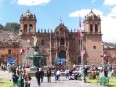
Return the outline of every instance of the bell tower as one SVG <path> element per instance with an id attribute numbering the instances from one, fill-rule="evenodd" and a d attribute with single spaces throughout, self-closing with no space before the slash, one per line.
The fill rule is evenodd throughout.
<path id="1" fill-rule="evenodd" d="M 22 14 L 20 18 L 20 31 L 24 34 L 25 33 L 29 34 L 30 33 L 36 33 L 36 16 L 32 14 L 28 9 L 27 11 L 24 15 Z"/>
<path id="2" fill-rule="evenodd" d="M 85 35 L 84 33 L 85 36 L 84 41 L 85 39 L 85 43 L 84 44 L 86 48 L 87 54 L 87 64 L 101 65 L 99 64 L 101 64 L 101 60 L 100 56 L 102 53 L 102 40 L 101 25 L 101 20 L 99 15 L 97 16 L 98 15 L 94 14 L 93 10 L 92 12 L 91 10 L 87 16 L 85 16 L 84 21 L 84 29 Z"/>

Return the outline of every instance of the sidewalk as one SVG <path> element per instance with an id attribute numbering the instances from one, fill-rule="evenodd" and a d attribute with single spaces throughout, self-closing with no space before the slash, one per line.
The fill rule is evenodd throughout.
<path id="1" fill-rule="evenodd" d="M 1 77 L 5 78 L 10 77 L 11 78 L 12 77 L 12 73 L 7 71 L 1 71 L 0 69 L 0 77 L 3 78 Z"/>

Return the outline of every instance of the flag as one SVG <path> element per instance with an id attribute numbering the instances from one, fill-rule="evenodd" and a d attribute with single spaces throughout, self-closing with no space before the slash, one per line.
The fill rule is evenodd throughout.
<path id="1" fill-rule="evenodd" d="M 86 57 L 86 53 L 84 49 L 83 51 L 83 57 L 85 60 Z"/>
<path id="2" fill-rule="evenodd" d="M 80 38 L 82 37 L 82 33 L 79 29 L 77 33 L 79 39 Z"/>
<path id="3" fill-rule="evenodd" d="M 82 51 L 82 55 L 85 60 L 86 57 L 86 52 L 84 48 Z"/>
<path id="4" fill-rule="evenodd" d="M 103 55 L 100 56 L 104 59 L 108 58 L 107 57 L 106 54 L 106 50 Z"/>
<path id="5" fill-rule="evenodd" d="M 81 24 L 81 17 L 79 15 L 79 28 L 77 32 L 78 38 L 81 38 L 82 36 Z"/>
<path id="6" fill-rule="evenodd" d="M 79 16 L 79 27 L 81 30 L 81 16 Z"/>
<path id="7" fill-rule="evenodd" d="M 22 48 L 21 47 L 20 54 L 23 55 L 24 55 L 25 50 Z"/>
<path id="8" fill-rule="evenodd" d="M 62 23 L 62 17 L 60 15 L 60 23 Z"/>

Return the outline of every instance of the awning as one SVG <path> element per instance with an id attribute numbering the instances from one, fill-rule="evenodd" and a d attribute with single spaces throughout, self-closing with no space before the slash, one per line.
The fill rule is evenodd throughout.
<path id="1" fill-rule="evenodd" d="M 65 58 L 56 58 L 56 62 L 57 64 L 65 62 Z"/>
<path id="2" fill-rule="evenodd" d="M 16 59 L 14 58 L 7 58 L 7 63 L 15 63 Z"/>

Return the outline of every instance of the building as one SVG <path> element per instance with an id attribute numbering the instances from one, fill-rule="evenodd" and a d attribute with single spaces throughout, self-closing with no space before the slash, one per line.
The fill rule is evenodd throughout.
<path id="1" fill-rule="evenodd" d="M 116 55 L 113 55 L 116 53 L 115 48 L 116 50 L 116 46 L 113 46 L 113 48 L 110 47 L 104 43 L 104 46 L 102 43 L 101 23 L 101 20 L 99 15 L 97 15 L 92 11 L 89 12 L 85 17 L 83 21 L 84 29 L 82 32 L 83 36 L 84 37 L 80 39 L 77 34 L 78 34 L 77 30 L 75 28 L 74 31 L 71 30 L 61 22 L 54 30 L 55 31 L 48 29 L 49 30 L 42 29 L 37 31 L 39 32 L 36 32 L 36 24 L 37 20 L 35 15 L 33 14 L 28 10 L 26 13 L 21 15 L 20 20 L 20 24 L 19 35 L 13 34 L 14 33 L 9 33 L 6 31 L 3 32 L 2 30 L 0 33 L 0 50 L 0 63 L 2 62 L 6 62 L 6 59 L 10 57 L 15 58 L 16 58 L 16 63 L 19 64 L 20 64 L 20 50 L 22 47 L 25 51 L 24 55 L 22 55 L 22 60 L 23 64 L 31 64 L 32 62 L 32 61 L 27 59 L 26 57 L 34 54 L 34 51 L 32 47 L 33 45 L 33 40 L 32 36 L 36 36 L 38 39 L 37 45 L 39 46 L 39 50 L 38 53 L 42 55 L 46 55 L 47 57 L 43 60 L 44 65 L 50 64 L 54 64 L 53 65 L 57 63 L 57 59 L 62 59 L 64 60 L 63 63 L 66 64 L 68 60 L 69 61 L 73 64 L 81 64 L 81 54 L 80 50 L 82 43 L 83 45 L 83 53 L 87 55 L 85 57 L 84 59 L 84 63 L 88 65 L 101 65 L 102 63 L 102 58 L 99 56 L 101 55 L 106 51 L 108 59 L 107 60 L 108 64 L 116 64 Z M 61 60 L 60 63 L 62 62 Z M 5 32 L 5 36 L 4 34 Z"/>
<path id="2" fill-rule="evenodd" d="M 32 36 L 37 36 L 38 40 L 38 45 L 41 47 L 42 51 L 38 53 L 42 53 L 47 55 L 46 62 L 48 65 L 50 62 L 55 65 L 57 57 L 58 58 L 63 58 L 66 60 L 65 63 L 69 60 L 73 63 L 76 64 L 81 64 L 80 49 L 81 40 L 77 37 L 77 30 L 71 31 L 62 23 L 60 23 L 54 30 L 56 31 L 44 30 L 42 29 L 37 32 L 36 31 L 36 24 L 37 20 L 35 15 L 34 15 L 28 10 L 26 13 L 21 15 L 20 20 L 20 31 L 22 34 L 21 36 L 23 40 L 30 40 L 30 46 L 32 46 L 33 45 Z M 87 55 L 85 60 L 85 64 L 93 64 L 97 65 L 101 64 L 101 60 L 100 56 L 102 52 L 102 44 L 101 46 L 102 41 L 101 24 L 101 20 L 99 14 L 98 16 L 91 11 L 90 12 L 87 16 L 86 15 L 83 24 L 84 22 L 84 31 L 82 32 L 84 36 L 83 37 L 83 41 L 84 49 Z M 50 41 L 51 43 L 51 50 L 50 47 Z M 51 53 L 51 58 L 50 56 Z"/>
<path id="3" fill-rule="evenodd" d="M 19 39 L 20 41 L 19 35 L 12 33 L 12 32 L 0 30 L 0 64 L 3 63 L 8 63 L 7 59 L 10 58 L 11 58 L 11 61 L 8 61 L 13 63 L 14 62 L 19 64 L 20 52 L 20 46 Z M 12 58 L 15 58 L 15 61 L 12 60 Z"/>

